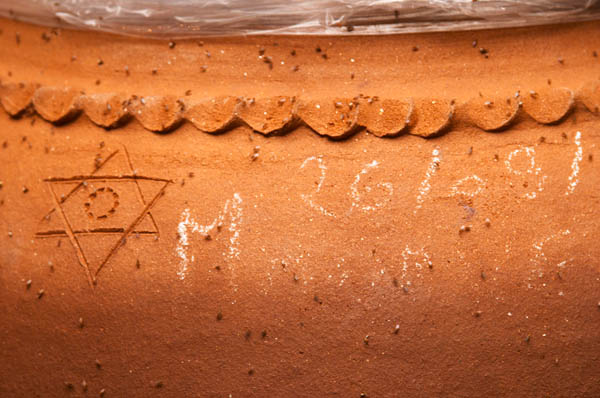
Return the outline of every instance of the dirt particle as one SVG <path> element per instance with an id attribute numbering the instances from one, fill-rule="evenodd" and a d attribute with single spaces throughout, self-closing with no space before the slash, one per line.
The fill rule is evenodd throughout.
<path id="1" fill-rule="evenodd" d="M 102 59 L 98 59 L 97 61 L 97 65 L 100 66 L 101 66 L 105 63 L 104 62 Z"/>
<path id="2" fill-rule="evenodd" d="M 45 290 L 44 289 L 40 289 L 37 294 L 37 298 L 40 299 L 44 296 L 45 292 Z"/>
<path id="3" fill-rule="evenodd" d="M 140 269 L 141 265 L 139 259 L 136 259 L 136 268 L 139 269 Z"/>
<path id="4" fill-rule="evenodd" d="M 176 45 L 176 43 L 172 41 L 171 40 L 168 44 L 168 45 L 170 49 L 174 49 Z"/>
<path id="5" fill-rule="evenodd" d="M 74 388 L 74 387 L 73 383 L 69 382 L 64 382 L 65 388 L 68 390 L 73 390 Z"/>
<path id="6" fill-rule="evenodd" d="M 99 392 L 99 396 L 102 397 L 104 397 L 106 391 L 105 389 L 101 389 Z"/>
<path id="7" fill-rule="evenodd" d="M 353 72 L 350 74 L 350 78 L 353 80 L 355 77 L 355 73 Z"/>
<path id="8" fill-rule="evenodd" d="M 412 49 L 413 52 L 418 52 L 419 48 L 418 46 L 413 46 Z"/>
<path id="9" fill-rule="evenodd" d="M 538 141 L 540 144 L 545 143 L 546 139 L 544 136 L 540 136 L 538 140 Z"/>
<path id="10" fill-rule="evenodd" d="M 563 139 L 567 139 L 568 137 L 566 133 L 564 132 L 562 132 L 561 135 Z"/>
<path id="11" fill-rule="evenodd" d="M 253 152 L 251 156 L 251 160 L 253 161 L 257 160 L 260 154 L 260 146 L 256 146 L 253 148 Z"/>
<path id="12" fill-rule="evenodd" d="M 97 369 L 101 369 L 102 367 L 102 366 L 101 362 L 97 359 L 95 361 L 95 365 Z"/>
<path id="13" fill-rule="evenodd" d="M 470 232 L 471 229 L 470 226 L 462 225 L 459 230 L 459 234 L 466 233 L 466 232 Z"/>
<path id="14" fill-rule="evenodd" d="M 588 157 L 588 161 L 592 162 L 593 160 L 593 154 L 589 154 Z"/>
<path id="15" fill-rule="evenodd" d="M 347 25 L 346 28 L 347 31 L 350 32 L 354 31 L 354 26 L 352 25 Z"/>
<path id="16" fill-rule="evenodd" d="M 20 45 L 21 41 L 21 37 L 19 32 L 16 32 L 15 35 L 15 40 L 17 45 Z"/>
<path id="17" fill-rule="evenodd" d="M 477 39 L 476 39 L 472 41 L 472 47 L 475 48 L 476 48 L 478 43 Z"/>
<path id="18" fill-rule="evenodd" d="M 396 325 L 393 332 L 394 334 L 398 334 L 400 330 L 400 326 L 401 325 L 397 324 Z"/>
<path id="19" fill-rule="evenodd" d="M 564 59 L 561 57 L 560 56 L 557 60 L 559 64 L 562 64 L 560 65 L 564 64 Z"/>
<path id="20" fill-rule="evenodd" d="M 529 334 L 527 337 L 526 335 L 525 341 L 526 343 L 530 343 L 531 337 Z"/>
<path id="21" fill-rule="evenodd" d="M 398 279 L 394 277 L 392 281 L 393 286 L 397 288 L 399 285 Z"/>
<path id="22" fill-rule="evenodd" d="M 151 75 L 156 75 L 158 71 L 156 70 L 158 69 L 152 69 L 151 73 L 153 74 Z"/>
<path id="23" fill-rule="evenodd" d="M 321 53 L 322 51 L 321 47 L 319 46 L 318 45 L 315 49 L 315 50 L 317 53 Z"/>
<path id="24" fill-rule="evenodd" d="M 162 381 L 158 381 L 153 383 L 153 387 L 159 389 L 163 387 L 163 383 Z"/>
<path id="25" fill-rule="evenodd" d="M 472 155 L 473 151 L 473 147 L 471 145 L 467 151 L 467 155 Z"/>
<path id="26" fill-rule="evenodd" d="M 27 280 L 26 283 L 26 289 L 29 290 L 32 284 L 32 280 L 30 279 L 31 280 Z"/>
<path id="27" fill-rule="evenodd" d="M 247 330 L 244 334 L 244 336 L 245 340 L 249 340 L 250 339 L 252 334 L 251 330 Z"/>
<path id="28" fill-rule="evenodd" d="M 366 346 L 370 345 L 369 344 L 370 335 L 369 337 L 369 335 L 366 335 L 363 340 L 363 344 Z"/>
<path id="29" fill-rule="evenodd" d="M 402 288 L 404 293 L 407 294 L 409 293 L 408 287 L 407 286 L 403 286 Z"/>
<path id="30" fill-rule="evenodd" d="M 254 369 L 249 369 L 248 371 L 248 375 L 251 376 L 253 376 L 255 372 Z"/>
<path id="31" fill-rule="evenodd" d="M 290 55 L 292 56 L 296 56 L 297 54 L 295 49 L 293 49 L 290 51 Z"/>
<path id="32" fill-rule="evenodd" d="M 261 333 L 261 338 L 264 339 L 267 337 L 267 331 L 265 330 L 264 329 Z"/>
<path id="33" fill-rule="evenodd" d="M 41 35 L 42 40 L 46 42 L 47 43 L 51 40 L 51 36 L 47 33 L 45 32 L 44 31 Z"/>
<path id="34" fill-rule="evenodd" d="M 78 325 L 80 329 L 83 329 L 84 325 L 84 321 L 82 317 L 81 316 L 78 320 Z"/>
<path id="35" fill-rule="evenodd" d="M 85 393 L 87 391 L 88 387 L 87 383 L 84 379 L 81 384 L 82 385 L 82 389 Z"/>
<path id="36" fill-rule="evenodd" d="M 484 271 L 481 271 L 480 276 L 482 280 L 486 280 L 486 275 Z"/>
<path id="37" fill-rule="evenodd" d="M 8 237 L 11 238 L 13 237 L 13 235 L 12 231 L 9 231 L 8 233 Z"/>
<path id="38" fill-rule="evenodd" d="M 258 51 L 259 55 L 261 55 L 261 56 L 265 54 L 265 49 L 264 47 L 260 47 Z"/>
<path id="39" fill-rule="evenodd" d="M 216 317 L 217 321 L 221 321 L 223 319 L 223 315 L 222 312 L 218 312 Z"/>
<path id="40" fill-rule="evenodd" d="M 22 191 L 24 194 L 28 193 L 29 191 L 29 189 L 25 186 L 23 186 Z"/>
<path id="41" fill-rule="evenodd" d="M 273 64 L 272 57 L 268 56 L 264 57 L 263 58 L 263 62 L 268 65 L 269 69 L 273 69 Z"/>
<path id="42" fill-rule="evenodd" d="M 479 311 L 475 311 L 473 314 L 473 316 L 477 318 L 481 317 L 482 313 L 482 311 L 478 310 Z"/>
<path id="43" fill-rule="evenodd" d="M 488 50 L 482 47 L 480 47 L 479 50 L 480 54 L 485 55 L 489 54 L 488 53 Z"/>
<path id="44" fill-rule="evenodd" d="M 491 220 L 488 218 L 487 217 L 484 221 L 484 225 L 487 227 L 490 227 L 491 225 Z"/>

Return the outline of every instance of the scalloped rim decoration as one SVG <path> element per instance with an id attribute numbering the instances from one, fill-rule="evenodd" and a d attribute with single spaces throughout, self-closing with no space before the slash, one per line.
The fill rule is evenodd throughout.
<path id="1" fill-rule="evenodd" d="M 524 113 L 540 124 L 555 124 L 565 120 L 578 102 L 591 113 L 598 114 L 600 105 L 600 80 L 584 84 L 577 92 L 567 88 L 544 88 L 525 92 L 517 91 L 510 94 L 489 96 L 480 94 L 459 105 L 455 100 L 423 98 L 380 98 L 376 96 L 359 96 L 352 98 L 329 98 L 321 100 L 305 100 L 301 98 L 286 96 L 262 98 L 222 97 L 197 99 L 188 97 L 162 96 L 129 96 L 117 93 L 87 94 L 74 88 L 44 87 L 30 83 L 18 83 L 0 84 L 0 104 L 11 117 L 18 117 L 28 112 L 34 112 L 49 123 L 58 124 L 69 122 L 83 113 L 95 124 L 106 129 L 119 128 L 134 117 L 146 130 L 163 133 L 176 129 L 186 120 L 201 131 L 213 134 L 226 132 L 242 124 L 265 136 L 284 134 L 303 124 L 319 135 L 334 139 L 344 139 L 363 129 L 378 137 L 394 137 L 404 134 L 426 137 L 434 137 L 451 130 L 455 119 L 485 131 L 497 131 L 507 129 Z"/>

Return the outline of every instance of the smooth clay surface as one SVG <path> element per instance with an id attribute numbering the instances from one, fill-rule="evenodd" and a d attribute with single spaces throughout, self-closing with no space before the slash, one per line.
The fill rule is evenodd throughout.
<path id="1" fill-rule="evenodd" d="M 448 397 L 600 397 L 600 193 L 600 58 L 600 23 L 504 30 L 376 37 L 243 37 L 167 42 L 37 27 L 0 19 L 0 397 Z"/>

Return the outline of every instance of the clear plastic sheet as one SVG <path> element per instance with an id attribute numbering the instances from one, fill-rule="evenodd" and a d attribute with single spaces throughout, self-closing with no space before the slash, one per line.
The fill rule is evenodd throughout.
<path id="1" fill-rule="evenodd" d="M 591 20 L 600 18 L 600 0 L 1 0 L 0 5 L 0 15 L 11 18 L 44 25 L 91 29 L 131 35 L 170 38 L 224 35 L 277 34 L 314 34 L 318 35 L 383 34 L 411 32 L 459 30 L 523 26 L 541 24 Z"/>

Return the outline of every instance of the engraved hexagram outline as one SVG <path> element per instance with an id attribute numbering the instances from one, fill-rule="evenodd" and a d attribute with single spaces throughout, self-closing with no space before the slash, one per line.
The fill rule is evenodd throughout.
<path id="1" fill-rule="evenodd" d="M 171 180 L 136 175 L 127 149 L 123 148 L 130 174 L 117 176 L 107 175 L 96 175 L 100 169 L 118 154 L 119 150 L 115 150 L 103 161 L 96 165 L 89 175 L 83 175 L 66 178 L 50 178 L 44 179 L 51 194 L 54 207 L 43 218 L 48 219 L 54 212 L 58 212 L 65 227 L 65 231 L 49 231 L 36 233 L 36 238 L 59 237 L 68 237 L 76 252 L 80 265 L 84 268 L 89 284 L 93 287 L 97 282 L 97 276 L 101 270 L 121 246 L 125 244 L 127 236 L 132 233 L 138 224 L 148 215 L 155 231 L 141 231 L 137 233 L 149 235 L 159 235 L 159 230 L 154 218 L 150 211 L 164 192 Z M 74 231 L 70 224 L 62 206 L 65 201 L 84 186 L 84 182 L 89 180 L 100 181 L 131 181 L 135 184 L 137 197 L 144 208 L 136 218 L 125 228 L 98 229 L 81 231 Z M 78 235 L 87 234 L 114 234 L 121 233 L 120 237 L 100 264 L 93 274 L 77 237 Z M 140 180 L 156 181 L 164 183 L 156 195 L 147 203 L 138 182 Z M 59 199 L 52 185 L 60 182 L 79 182 L 68 194 Z"/>

